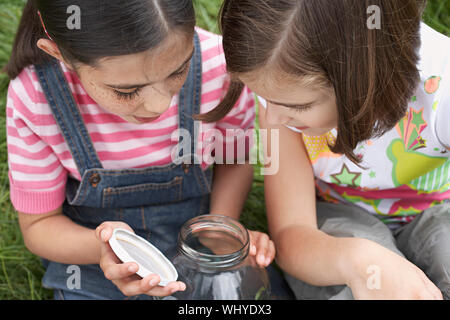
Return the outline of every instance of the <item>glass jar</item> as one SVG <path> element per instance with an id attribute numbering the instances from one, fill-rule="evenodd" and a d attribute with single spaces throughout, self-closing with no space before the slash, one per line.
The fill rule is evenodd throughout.
<path id="1" fill-rule="evenodd" d="M 178 272 L 178 280 L 186 283 L 186 291 L 173 293 L 172 298 L 187 300 L 257 300 L 270 298 L 270 284 L 267 272 L 256 264 L 255 257 L 249 255 L 250 242 L 248 230 L 237 221 L 229 217 L 218 215 L 204 215 L 193 218 L 184 224 L 178 236 L 178 255 L 174 258 L 173 263 Z"/>

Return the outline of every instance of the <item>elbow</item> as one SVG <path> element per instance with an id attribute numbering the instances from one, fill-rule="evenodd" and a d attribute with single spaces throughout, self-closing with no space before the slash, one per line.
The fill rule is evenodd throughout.
<path id="1" fill-rule="evenodd" d="M 315 250 L 313 248 L 318 235 L 323 234 L 319 230 L 312 225 L 291 225 L 281 229 L 273 235 L 272 241 L 273 240 L 276 250 L 276 255 L 275 260 L 278 266 L 286 272 L 294 275 L 302 265 L 298 262 L 308 262 L 311 258 L 311 250 Z"/>
<path id="2" fill-rule="evenodd" d="M 28 223 L 27 219 L 28 217 L 23 214 L 19 213 L 19 224 L 21 232 L 23 243 L 27 250 L 34 254 L 35 255 L 39 255 L 37 254 L 36 245 L 36 240 L 34 236 L 35 224 L 33 223 Z"/>
<path id="3" fill-rule="evenodd" d="M 291 269 L 291 265 L 290 261 L 292 260 L 292 255 L 294 254 L 292 244 L 286 243 L 285 239 L 282 235 L 277 236 L 272 239 L 274 243 L 276 250 L 275 261 L 276 263 L 282 270 L 287 271 Z"/>
<path id="4" fill-rule="evenodd" d="M 275 242 L 276 252 L 275 261 L 278 266 L 284 271 L 289 273 L 289 271 L 292 267 L 292 265 L 290 262 L 292 259 L 292 247 L 290 254 L 289 254 L 288 250 L 283 250 L 282 246 L 278 245 Z"/>
<path id="5" fill-rule="evenodd" d="M 37 255 L 36 249 L 34 245 L 35 242 L 32 238 L 27 231 L 22 230 L 22 234 L 23 242 L 27 250 L 31 252 L 32 254 Z"/>

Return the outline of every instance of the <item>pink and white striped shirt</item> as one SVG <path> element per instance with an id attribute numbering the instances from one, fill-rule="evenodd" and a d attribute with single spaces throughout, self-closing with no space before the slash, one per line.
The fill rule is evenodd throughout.
<path id="1" fill-rule="evenodd" d="M 80 176 L 68 147 L 54 119 L 39 82 L 33 66 L 29 66 L 23 70 L 19 76 L 10 82 L 7 100 L 7 134 L 10 192 L 11 202 L 17 211 L 30 214 L 42 214 L 55 210 L 61 206 L 65 199 L 65 187 L 68 175 L 80 180 Z M 156 121 L 146 124 L 132 124 L 103 109 L 87 95 L 76 74 L 61 64 L 67 80 L 103 167 L 109 169 L 141 168 L 172 163 L 171 152 L 178 142 L 172 138 L 172 133 L 178 129 L 178 95 L 174 96 L 170 108 Z M 202 91 L 200 113 L 205 113 L 215 108 L 224 96 L 229 82 L 222 45 L 222 37 L 196 27 L 201 42 L 202 60 Z M 255 104 L 254 95 L 246 87 L 239 100 L 229 114 L 219 122 L 209 124 L 201 123 L 201 134 L 197 138 L 202 149 L 208 146 L 201 141 L 212 129 L 220 131 L 225 136 L 227 129 L 241 129 L 245 131 L 253 128 L 255 117 Z M 202 161 L 202 167 L 207 168 L 209 163 Z M 235 139 L 223 142 L 235 144 Z"/>

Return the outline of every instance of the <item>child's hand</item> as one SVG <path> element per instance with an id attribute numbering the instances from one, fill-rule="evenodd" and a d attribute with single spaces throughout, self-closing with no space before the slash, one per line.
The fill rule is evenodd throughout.
<path id="1" fill-rule="evenodd" d="M 143 294 L 162 297 L 170 295 L 177 291 L 184 291 L 187 286 L 183 283 L 178 281 L 169 283 L 166 287 L 157 286 L 161 278 L 155 274 L 142 278 L 136 274 L 139 266 L 135 263 L 122 263 L 114 253 L 108 242 L 112 235 L 114 229 L 121 228 L 134 232 L 127 224 L 120 222 L 105 222 L 97 227 L 95 234 L 97 238 L 101 243 L 101 251 L 100 266 L 104 273 L 106 278 L 112 281 L 125 296 L 133 296 Z"/>
<path id="2" fill-rule="evenodd" d="M 256 257 L 256 263 L 261 267 L 267 267 L 273 260 L 275 256 L 275 247 L 273 241 L 272 242 L 267 234 L 256 231 L 252 231 L 248 230 L 250 237 L 250 247 L 249 254 Z"/>
<path id="3" fill-rule="evenodd" d="M 406 259 L 395 253 L 373 242 L 362 239 L 354 239 L 359 243 L 353 257 L 349 259 L 352 265 L 348 269 L 350 277 L 346 283 L 351 287 L 353 295 L 357 299 L 372 300 L 372 299 L 395 300 L 401 299 L 412 300 L 442 300 L 442 293 L 427 277 L 422 270 Z"/>

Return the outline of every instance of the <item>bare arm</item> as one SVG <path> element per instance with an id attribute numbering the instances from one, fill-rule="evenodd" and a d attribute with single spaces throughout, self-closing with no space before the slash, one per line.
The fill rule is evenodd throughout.
<path id="1" fill-rule="evenodd" d="M 78 225 L 62 214 L 62 207 L 56 210 L 45 214 L 31 215 L 19 212 L 19 222 L 26 246 L 33 253 L 48 260 L 68 264 L 98 264 L 100 260 L 100 243 L 95 235 L 95 231 Z M 249 164 L 244 165 L 216 165 L 215 170 L 215 175 L 212 188 L 211 199 L 211 213 L 227 215 L 238 220 L 251 187 L 253 176 L 253 167 Z"/>
<path id="2" fill-rule="evenodd" d="M 253 178 L 253 167 L 249 163 L 240 165 L 236 164 L 222 165 L 216 165 L 215 168 L 213 185 L 211 195 L 211 213 L 225 215 L 235 219 L 239 220 L 242 211 L 246 200 L 251 189 Z M 255 256 L 257 264 L 263 267 L 268 266 L 274 258 L 275 254 L 275 248 L 273 242 L 269 238 L 267 234 L 257 231 L 248 230 L 250 237 L 250 255 Z"/>
<path id="3" fill-rule="evenodd" d="M 19 222 L 26 246 L 33 253 L 43 258 L 53 261 L 68 264 L 98 264 L 100 260 L 101 248 L 94 230 L 86 228 L 75 223 L 63 214 L 61 207 L 54 211 L 38 215 L 32 215 L 19 212 Z M 251 186 L 253 175 L 253 169 L 250 164 L 243 165 L 216 165 L 211 197 L 211 212 L 230 216 L 238 220 Z"/>
<path id="4" fill-rule="evenodd" d="M 277 250 L 277 261 L 284 270 L 293 276 L 313 285 L 324 286 L 347 284 L 356 299 L 442 299 L 442 295 L 438 289 L 419 268 L 404 258 L 376 243 L 367 239 L 332 237 L 317 229 L 313 171 L 300 135 L 284 127 L 271 127 L 266 124 L 264 111 L 261 107 L 261 128 L 280 129 L 280 164 L 278 174 L 264 177 L 269 228 Z M 381 286 L 378 290 L 373 290 L 367 286 L 368 275 L 367 271 L 370 266 L 378 266 Z"/>
<path id="5" fill-rule="evenodd" d="M 261 129 L 274 130 L 279 130 L 279 141 L 270 141 L 271 134 L 268 132 L 269 139 L 267 149 L 272 150 L 271 143 L 279 143 L 279 169 L 277 174 L 265 176 L 265 194 L 270 234 L 275 243 L 277 251 L 277 262 L 284 270 L 293 276 L 314 285 L 334 285 L 346 283 L 341 270 L 341 261 L 343 256 L 341 247 L 346 244 L 346 239 L 329 236 L 317 229 L 314 178 L 312 168 L 300 134 L 294 132 L 283 126 L 269 126 L 265 120 L 265 109 L 260 107 L 260 123 Z"/>
<path id="6" fill-rule="evenodd" d="M 226 215 L 235 219 L 239 219 L 244 205 L 251 188 L 253 179 L 253 167 L 249 164 L 231 164 L 225 165 L 215 165 L 214 170 L 214 177 L 211 195 L 211 213 Z"/>
<path id="7" fill-rule="evenodd" d="M 35 215 L 31 215 L 19 212 L 19 222 L 26 247 L 33 253 L 43 258 L 53 261 L 68 264 L 98 264 L 100 260 L 100 244 L 95 235 L 95 231 L 78 225 L 62 214 L 62 207 L 46 214 Z"/>

